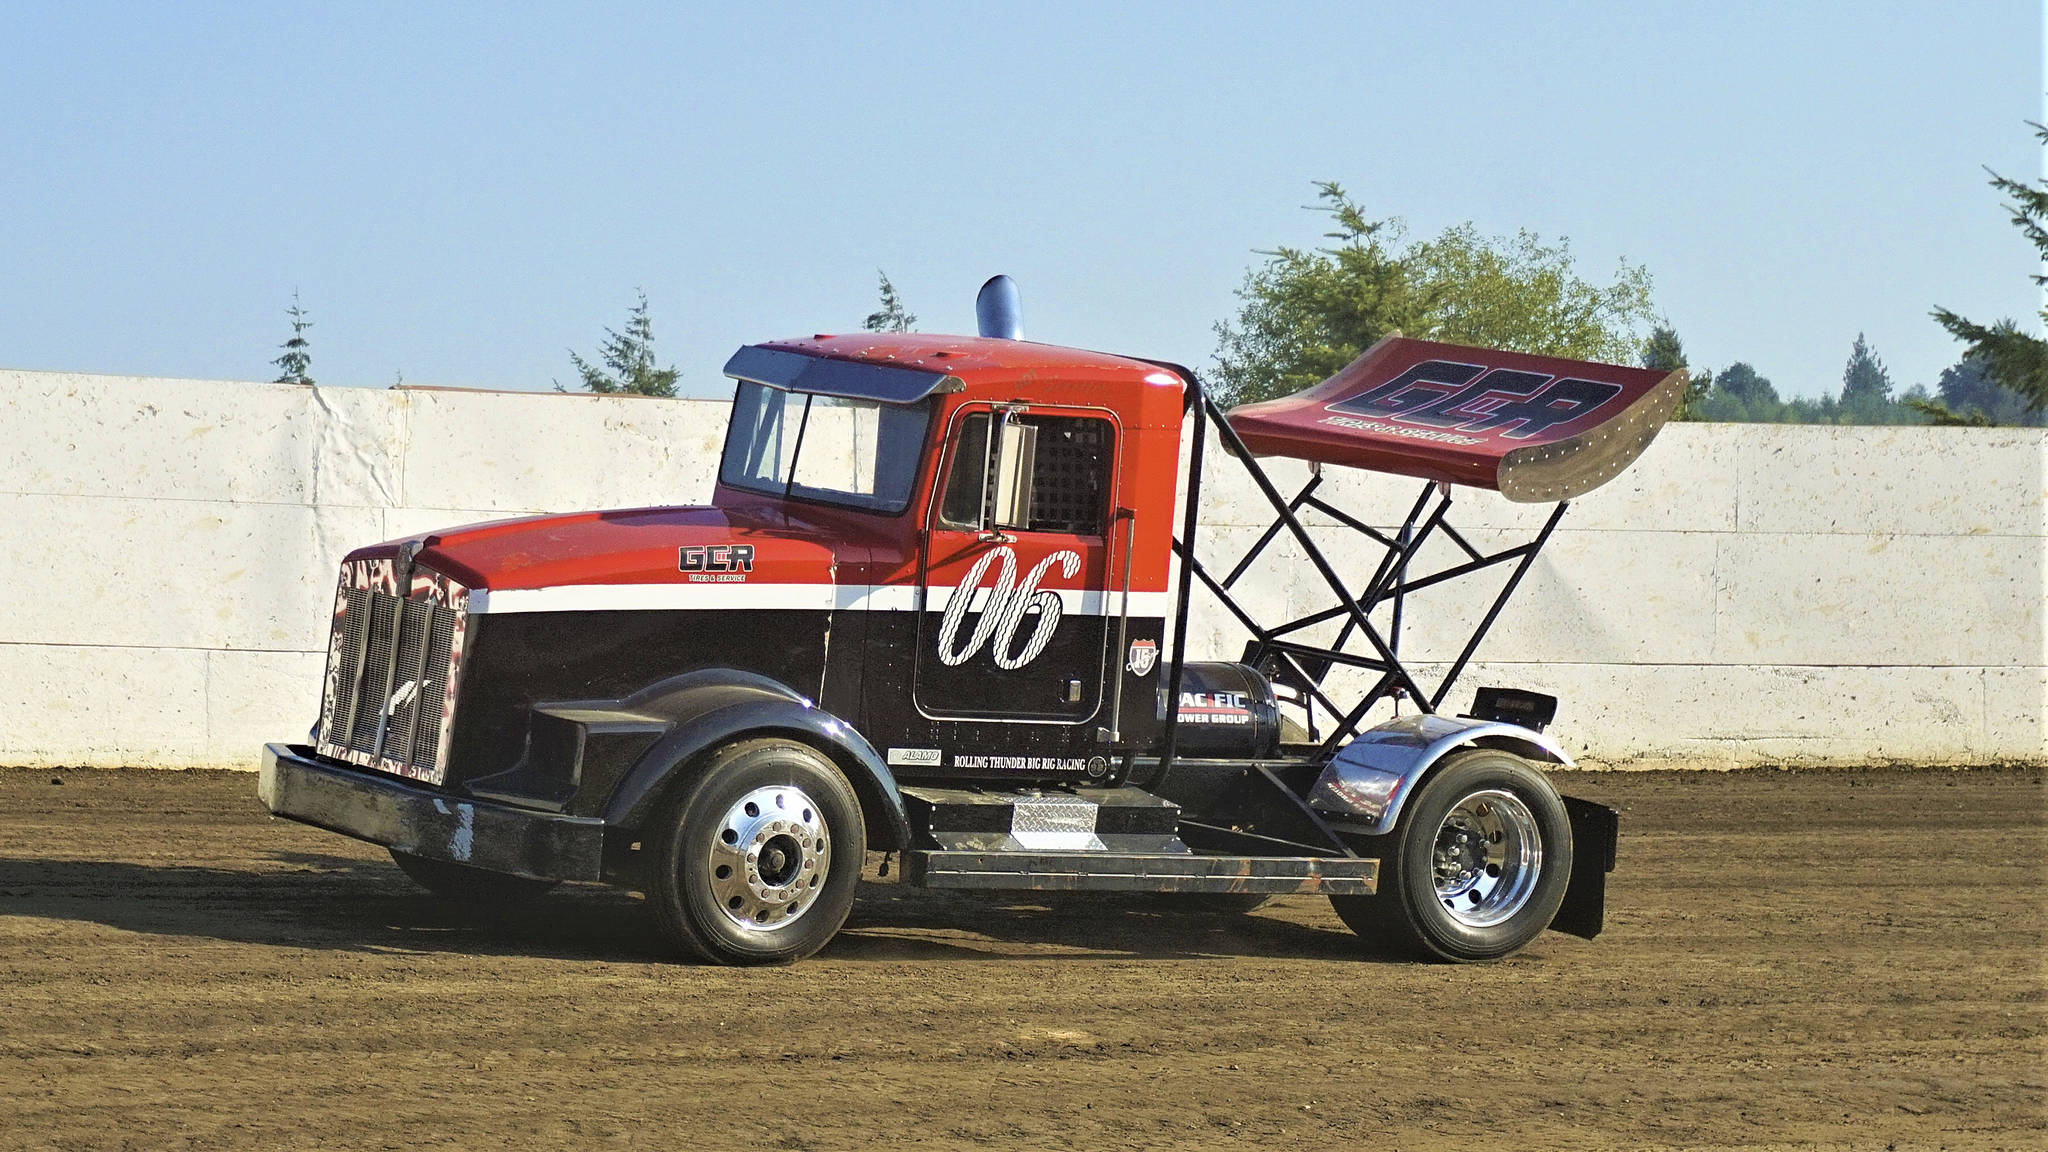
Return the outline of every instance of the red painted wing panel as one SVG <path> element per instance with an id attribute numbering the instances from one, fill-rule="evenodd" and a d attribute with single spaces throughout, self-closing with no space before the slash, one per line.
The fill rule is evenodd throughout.
<path id="1" fill-rule="evenodd" d="M 1647 447 L 1683 393 L 1685 374 L 1392 337 L 1381 341 L 1330 379 L 1292 396 L 1236 407 L 1226 417 L 1251 451 L 1487 488 L 1524 503 L 1572 498 L 1612 479 Z"/>

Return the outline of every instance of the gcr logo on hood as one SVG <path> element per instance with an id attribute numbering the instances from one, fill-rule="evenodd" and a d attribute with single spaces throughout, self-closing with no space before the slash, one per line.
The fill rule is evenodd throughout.
<path id="1" fill-rule="evenodd" d="M 754 571 L 755 548 L 750 545 L 714 545 L 710 546 L 683 546 L 679 548 L 678 569 L 684 573 L 701 572 L 725 573 Z"/>
<path id="2" fill-rule="evenodd" d="M 1080 568 L 1081 556 L 1073 550 L 1056 551 L 1042 559 L 1027 572 L 1021 583 L 1017 581 L 1017 559 L 1013 549 L 1002 545 L 981 556 L 946 602 L 937 642 L 937 654 L 942 664 L 955 667 L 971 659 L 985 644 L 990 644 L 996 665 L 1005 670 L 1019 669 L 1036 659 L 1049 643 L 1063 614 L 1059 593 L 1038 588 L 1051 569 L 1058 566 L 1062 578 L 1071 578 Z M 958 643 L 958 633 L 991 565 L 1000 565 L 977 624 L 963 646 Z M 1038 610 L 1038 622 L 1021 649 L 1016 648 L 1016 634 L 1028 609 Z"/>

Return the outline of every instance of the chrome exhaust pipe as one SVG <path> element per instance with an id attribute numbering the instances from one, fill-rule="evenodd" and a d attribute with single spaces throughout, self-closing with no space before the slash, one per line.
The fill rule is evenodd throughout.
<path id="1" fill-rule="evenodd" d="M 987 280 L 978 293 L 975 306 L 978 333 L 981 337 L 1014 340 L 1023 339 L 1020 296 L 1015 283 L 1006 275 L 999 274 Z"/>

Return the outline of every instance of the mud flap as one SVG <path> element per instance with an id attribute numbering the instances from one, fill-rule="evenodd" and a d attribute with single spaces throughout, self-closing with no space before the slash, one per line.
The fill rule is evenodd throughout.
<path id="1" fill-rule="evenodd" d="M 1571 827 L 1574 850 L 1572 871 L 1563 901 L 1550 927 L 1555 930 L 1588 939 L 1597 936 L 1604 926 L 1605 875 L 1615 868 L 1618 831 L 1618 812 L 1606 806 L 1566 796 L 1563 800 Z"/>

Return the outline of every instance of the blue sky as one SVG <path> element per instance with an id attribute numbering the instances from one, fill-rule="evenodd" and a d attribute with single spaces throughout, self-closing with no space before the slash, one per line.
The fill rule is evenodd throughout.
<path id="1" fill-rule="evenodd" d="M 971 331 L 974 288 L 997 270 L 1020 281 L 1029 337 L 1207 365 L 1254 248 L 1317 242 L 1312 180 L 1340 180 L 1372 213 L 1403 216 L 1418 236 L 1470 219 L 1485 231 L 1569 236 L 1584 272 L 1604 280 L 1622 257 L 1645 265 L 1696 366 L 1748 359 L 1789 395 L 1835 389 L 1855 334 L 1865 331 L 1901 386 L 1932 381 L 1957 348 L 1926 316 L 1937 302 L 1974 317 L 2035 316 L 2032 255 L 1985 184 L 1984 166 L 2031 178 L 2043 163 L 2024 121 L 2042 118 L 2041 7 L 2024 3 L 1374 4 L 345 5 L 42 4 L 11 0 L 0 22 L 0 367 L 267 380 L 294 288 L 313 318 L 314 375 L 324 383 L 542 387 L 572 377 L 566 349 L 590 352 L 645 288 L 661 348 L 693 391 L 717 391 L 723 358 L 748 340 L 857 327 L 886 268 L 927 330 Z"/>

